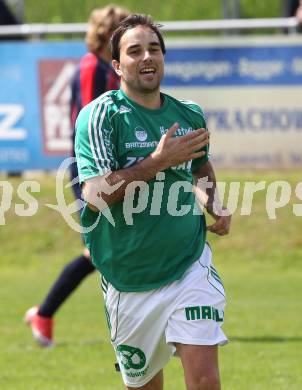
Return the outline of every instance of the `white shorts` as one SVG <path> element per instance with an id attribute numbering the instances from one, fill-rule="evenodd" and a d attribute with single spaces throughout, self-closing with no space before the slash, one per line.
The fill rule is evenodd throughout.
<path id="1" fill-rule="evenodd" d="M 224 345 L 228 341 L 221 328 L 224 319 L 225 293 L 222 282 L 211 261 L 211 248 L 206 244 L 200 259 L 193 264 L 186 272 L 181 279 L 157 289 L 144 292 L 119 292 L 112 285 L 102 278 L 102 288 L 104 293 L 106 314 L 110 331 L 111 341 L 116 353 L 124 383 L 130 387 L 139 387 L 145 385 L 159 372 L 175 353 L 176 349 L 173 343 L 179 343 L 193 345 Z"/>

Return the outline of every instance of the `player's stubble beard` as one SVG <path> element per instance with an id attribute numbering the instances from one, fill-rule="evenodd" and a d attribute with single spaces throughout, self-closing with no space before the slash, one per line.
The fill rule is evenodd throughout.
<path id="1" fill-rule="evenodd" d="M 149 85 L 145 83 L 140 80 L 139 76 L 135 79 L 130 79 L 126 78 L 121 80 L 121 85 L 123 88 L 123 83 L 126 88 L 123 90 L 127 89 L 128 91 L 132 91 L 136 94 L 138 94 L 142 96 L 149 96 L 153 94 L 155 95 L 159 93 L 160 91 L 160 85 L 164 75 L 164 71 L 163 69 L 162 74 L 159 74 L 158 78 L 155 80 L 153 85 Z"/>

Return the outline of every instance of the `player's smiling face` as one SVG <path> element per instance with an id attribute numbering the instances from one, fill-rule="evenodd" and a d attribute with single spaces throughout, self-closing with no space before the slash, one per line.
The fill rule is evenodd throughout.
<path id="1" fill-rule="evenodd" d="M 164 59 L 159 40 L 156 34 L 149 27 L 143 26 L 138 26 L 125 32 L 120 41 L 120 61 L 112 61 L 115 69 L 121 78 L 121 84 L 125 93 L 129 95 L 140 93 L 146 94 L 152 92 L 159 92 L 159 88 L 164 72 Z"/>

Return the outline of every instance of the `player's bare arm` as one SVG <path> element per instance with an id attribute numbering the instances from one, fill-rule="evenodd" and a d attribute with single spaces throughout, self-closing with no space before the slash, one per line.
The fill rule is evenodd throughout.
<path id="1" fill-rule="evenodd" d="M 208 213 L 214 218 L 215 222 L 211 225 L 207 226 L 207 230 L 213 233 L 220 235 L 225 235 L 229 233 L 231 221 L 231 216 L 228 211 L 227 208 L 222 205 L 219 196 L 216 183 L 216 178 L 214 170 L 211 163 L 209 161 L 198 168 L 194 173 L 195 180 L 198 182 L 198 179 L 207 178 L 208 185 L 205 190 L 205 195 L 200 188 L 196 188 L 196 193 L 198 197 L 203 197 L 202 201 Z"/>
<path id="2" fill-rule="evenodd" d="M 162 171 L 168 168 L 196 158 L 202 157 L 205 153 L 202 149 L 209 143 L 209 133 L 204 129 L 199 129 L 183 136 L 173 137 L 180 125 L 176 122 L 161 139 L 155 150 L 145 159 L 130 167 L 118 170 L 111 173 L 105 177 L 99 177 L 86 181 L 83 186 L 83 196 L 90 208 L 96 211 L 104 209 L 104 205 L 109 205 L 121 201 L 124 197 L 127 186 L 131 183 L 137 181 L 143 181 L 147 182 L 154 178 L 158 172 Z"/>

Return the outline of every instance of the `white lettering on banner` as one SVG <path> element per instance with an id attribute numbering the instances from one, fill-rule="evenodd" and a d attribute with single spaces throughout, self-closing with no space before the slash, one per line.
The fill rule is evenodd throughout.
<path id="1" fill-rule="evenodd" d="M 268 80 L 272 78 L 280 75 L 285 72 L 285 66 L 284 62 L 280 61 L 262 60 L 252 60 L 245 58 L 240 58 L 238 67 L 238 72 L 239 76 L 244 77 L 250 77 L 256 80 Z"/>
<path id="2" fill-rule="evenodd" d="M 302 75 L 302 58 L 293 58 L 292 64 L 291 66 L 292 72 L 296 75 Z"/>
<path id="3" fill-rule="evenodd" d="M 29 150 L 25 148 L 12 148 L 14 147 L 8 148 L 2 148 L 1 146 L 0 151 L 0 163 L 8 163 L 6 162 L 13 163 L 25 163 L 29 160 L 30 156 L 29 154 Z"/>
<path id="4" fill-rule="evenodd" d="M 19 104 L 0 104 L 0 140 L 24 140 L 27 136 L 26 129 L 14 127 L 22 117 L 25 111 L 23 106 Z"/>
<path id="5" fill-rule="evenodd" d="M 176 77 L 184 81 L 189 81 L 195 78 L 200 77 L 208 81 L 212 81 L 224 77 L 230 77 L 237 74 L 240 77 L 249 77 L 259 81 L 266 81 L 285 74 L 286 68 L 286 62 L 282 60 L 253 60 L 243 57 L 238 59 L 238 64 L 233 64 L 229 61 L 199 61 L 167 62 L 165 66 L 165 76 Z M 291 70 L 294 75 L 302 75 L 302 58 L 297 57 L 292 59 Z"/>
<path id="6" fill-rule="evenodd" d="M 76 64 L 69 62 L 66 63 L 61 71 L 48 91 L 44 99 L 44 108 L 43 106 L 45 121 L 46 149 L 54 152 L 70 150 L 72 146 L 71 143 L 71 132 L 69 116 L 69 110 L 70 96 L 71 92 L 69 87 L 71 78 L 74 73 Z"/>
<path id="7" fill-rule="evenodd" d="M 231 62 L 227 61 L 194 61 L 189 62 L 167 62 L 165 66 L 165 76 L 174 76 L 178 77 L 182 80 L 187 81 L 191 80 L 192 78 L 201 77 L 209 81 L 211 81 L 217 78 L 222 77 L 230 76 L 232 73 L 232 66 Z"/>

